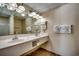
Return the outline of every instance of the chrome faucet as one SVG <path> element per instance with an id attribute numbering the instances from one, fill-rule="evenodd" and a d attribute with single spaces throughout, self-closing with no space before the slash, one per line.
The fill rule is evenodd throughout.
<path id="1" fill-rule="evenodd" d="M 36 36 L 38 36 L 40 32 L 38 29 L 35 33 Z"/>
<path id="2" fill-rule="evenodd" d="M 13 39 L 14 40 L 18 40 L 18 37 L 15 35 Z"/>
<path id="3" fill-rule="evenodd" d="M 38 32 L 36 32 L 35 35 L 38 36 Z"/>

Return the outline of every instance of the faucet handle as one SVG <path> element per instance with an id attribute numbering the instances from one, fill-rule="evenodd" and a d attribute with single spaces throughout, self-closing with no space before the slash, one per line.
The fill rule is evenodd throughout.
<path id="1" fill-rule="evenodd" d="M 13 39 L 14 40 L 18 39 L 17 35 L 16 37 L 15 35 Z"/>

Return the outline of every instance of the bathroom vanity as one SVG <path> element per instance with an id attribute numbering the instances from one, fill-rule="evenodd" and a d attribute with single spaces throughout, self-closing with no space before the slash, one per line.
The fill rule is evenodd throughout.
<path id="1" fill-rule="evenodd" d="M 30 52 L 30 51 L 39 47 L 41 47 L 39 46 L 48 41 L 48 34 L 46 33 L 41 33 L 37 36 L 34 35 L 36 34 L 23 34 L 25 35 L 21 34 L 23 35 L 18 35 L 18 39 L 14 40 L 13 41 L 10 35 L 10 39 L 8 35 L 8 39 L 1 40 L 0 43 L 0 55 L 4 56 L 8 55 L 6 56 L 17 56 L 21 55 L 25 53 L 28 54 L 27 52 L 31 53 Z"/>
<path id="2" fill-rule="evenodd" d="M 9 55 L 14 56 L 12 55 L 16 56 L 16 55 L 18 56 L 28 52 L 29 51 L 35 49 L 44 43 L 48 41 L 48 34 L 46 32 L 47 28 L 46 21 L 43 21 L 46 19 L 42 19 L 42 22 L 41 19 L 33 18 L 35 17 L 30 17 L 29 14 L 33 13 L 29 11 L 32 10 L 30 11 L 34 10 L 30 7 L 25 5 L 24 6 L 26 10 L 27 11 L 25 11 L 22 13 L 18 13 L 18 12 L 14 10 L 15 11 L 10 10 L 5 7 L 4 8 L 0 7 L 0 55 L 4 55 L 2 56 L 6 55 L 11 56 Z M 23 14 L 26 16 L 22 16 L 23 13 L 29 13 L 27 14 Z"/>

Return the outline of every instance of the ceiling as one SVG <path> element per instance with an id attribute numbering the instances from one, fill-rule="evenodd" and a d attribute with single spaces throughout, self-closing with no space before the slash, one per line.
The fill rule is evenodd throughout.
<path id="1" fill-rule="evenodd" d="M 32 8 L 37 11 L 41 13 L 47 11 L 47 10 L 56 8 L 64 4 L 65 3 L 27 3 L 26 5 L 30 6 Z"/>

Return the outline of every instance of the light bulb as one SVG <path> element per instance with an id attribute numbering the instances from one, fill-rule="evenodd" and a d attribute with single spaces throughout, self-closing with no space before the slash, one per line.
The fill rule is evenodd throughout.
<path id="1" fill-rule="evenodd" d="M 41 24 L 45 24 L 46 20 L 47 19 L 42 18 L 44 19 L 39 19 L 41 20 Z"/>
<path id="2" fill-rule="evenodd" d="M 37 14 L 32 17 L 38 19 L 38 16 L 40 15 Z"/>
<path id="3" fill-rule="evenodd" d="M 37 13 L 36 18 L 37 19 L 39 19 L 39 15 Z"/>
<path id="4" fill-rule="evenodd" d="M 0 7 L 2 5 L 0 2 Z"/>
<path id="5" fill-rule="evenodd" d="M 32 17 L 33 15 L 32 14 L 28 14 L 28 16 Z"/>
<path id="6" fill-rule="evenodd" d="M 25 14 L 20 14 L 23 16 L 25 16 Z"/>
<path id="7" fill-rule="evenodd" d="M 7 6 L 8 9 L 11 10 L 15 10 L 17 8 L 17 4 L 15 3 L 9 3 Z"/>
<path id="8" fill-rule="evenodd" d="M 40 16 L 39 15 L 39 19 L 42 19 L 44 17 Z"/>
<path id="9" fill-rule="evenodd" d="M 6 4 L 2 3 L 0 3 L 0 7 L 5 7 Z"/>
<path id="10" fill-rule="evenodd" d="M 36 12 L 35 12 L 30 13 L 34 16 L 35 14 L 36 16 Z"/>
<path id="11" fill-rule="evenodd" d="M 25 11 L 25 8 L 22 6 L 20 6 L 15 10 L 19 13 L 21 13 Z"/>
<path id="12" fill-rule="evenodd" d="M 35 18 L 36 14 L 37 16 L 36 12 L 32 12 L 32 13 L 27 14 L 31 17 Z"/>

